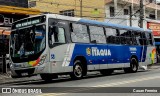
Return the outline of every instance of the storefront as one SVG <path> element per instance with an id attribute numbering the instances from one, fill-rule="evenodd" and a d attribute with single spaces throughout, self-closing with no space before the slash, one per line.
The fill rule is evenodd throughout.
<path id="1" fill-rule="evenodd" d="M 41 13 L 39 10 L 37 10 L 29 8 L 16 7 L 10 6 L 0 5 L 0 59 L 1 57 L 0 64 L 0 72 L 6 73 L 4 72 L 6 72 L 6 68 L 7 64 L 6 65 L 6 60 L 3 59 L 6 59 L 6 54 L 9 54 L 9 37 L 11 30 L 11 26 L 13 22 L 23 18 L 27 17 L 31 15 L 37 15 Z"/>

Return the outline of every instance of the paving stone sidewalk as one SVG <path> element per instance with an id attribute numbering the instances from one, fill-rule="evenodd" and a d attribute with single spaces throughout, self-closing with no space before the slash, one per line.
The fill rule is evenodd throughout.
<path id="1" fill-rule="evenodd" d="M 6 73 L 0 73 L 0 80 L 3 79 L 11 78 L 10 74 Z"/>

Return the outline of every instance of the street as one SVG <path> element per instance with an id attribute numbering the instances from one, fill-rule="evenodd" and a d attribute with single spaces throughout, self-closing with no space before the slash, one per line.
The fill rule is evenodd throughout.
<path id="1" fill-rule="evenodd" d="M 157 69 L 150 69 L 147 71 L 140 71 L 136 73 L 130 73 L 126 74 L 122 71 L 119 70 L 114 72 L 112 75 L 108 76 L 103 76 L 98 73 L 100 72 L 90 72 L 88 76 L 81 80 L 72 80 L 68 77 L 70 76 L 62 76 L 58 79 L 56 79 L 50 82 L 46 82 L 40 79 L 40 77 L 38 76 L 31 77 L 24 80 L 22 78 L 13 80 L 6 80 L 2 82 L 0 87 L 24 87 L 36 87 L 36 88 L 40 87 L 44 88 L 45 87 L 49 87 L 51 88 L 46 88 L 45 92 L 49 92 L 50 93 L 40 94 L 35 94 L 33 95 L 42 96 L 60 96 L 60 95 L 64 96 L 68 95 L 67 96 L 73 95 L 73 96 L 78 93 L 88 93 L 83 95 L 87 96 L 90 93 L 101 93 L 101 95 L 105 95 L 107 92 L 107 96 L 114 96 L 119 93 L 124 94 L 126 95 L 120 95 L 123 96 L 129 96 L 128 94 L 136 94 L 133 96 L 137 96 L 144 93 L 132 93 L 133 89 L 134 88 L 140 87 L 140 89 L 146 89 L 148 86 L 148 89 L 152 89 L 150 87 L 160 87 L 160 68 L 155 68 Z M 148 94 L 143 96 L 156 96 L 157 93 L 157 96 L 158 96 L 158 93 L 150 92 L 152 93 L 145 93 Z M 127 93 L 123 93 L 127 88 L 129 91 L 127 95 Z M 20 96 L 20 94 L 13 94 L 11 95 L 14 96 Z M 3 96 L 10 96 L 11 94 L 3 94 Z M 107 91 L 108 89 L 107 90 L 108 86 L 110 91 Z M 112 87 L 118 88 L 120 89 L 115 89 Z M 27 95 L 27 96 L 32 94 L 24 94 Z M 119 91 L 114 91 L 114 90 L 118 90 Z M 133 87 L 132 89 L 129 87 Z M 134 89 L 134 90 L 138 90 L 136 89 Z M 110 94 L 113 93 L 115 94 Z"/>

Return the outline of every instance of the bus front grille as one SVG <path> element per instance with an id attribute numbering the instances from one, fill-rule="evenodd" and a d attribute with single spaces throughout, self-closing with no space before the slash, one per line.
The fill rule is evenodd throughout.
<path id="1" fill-rule="evenodd" d="M 14 71 L 18 74 L 17 75 L 21 76 L 22 73 L 28 73 L 28 75 L 32 75 L 34 72 L 35 68 L 31 68 L 29 69 L 17 70 Z"/>

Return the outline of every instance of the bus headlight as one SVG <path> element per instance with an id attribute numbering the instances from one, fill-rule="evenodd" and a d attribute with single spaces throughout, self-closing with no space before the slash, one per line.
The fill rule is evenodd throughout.
<path id="1" fill-rule="evenodd" d="M 42 65 L 44 62 L 47 56 L 48 55 L 43 55 L 40 59 L 39 65 Z"/>

